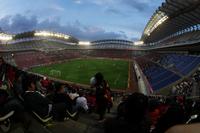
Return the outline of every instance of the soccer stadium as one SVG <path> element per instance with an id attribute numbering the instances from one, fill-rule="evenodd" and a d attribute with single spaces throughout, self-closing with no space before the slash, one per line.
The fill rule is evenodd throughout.
<path id="1" fill-rule="evenodd" d="M 32 2 L 23 0 L 25 5 L 23 10 L 24 16 L 19 15 L 18 3 L 8 0 L 0 5 L 1 8 L 6 7 L 4 12 L 0 12 L 0 47 L 0 133 L 96 133 L 200 133 L 200 37 L 200 0 L 140 0 L 125 0 L 120 4 L 120 0 L 112 1 L 94 0 L 94 2 L 78 0 L 70 0 L 65 3 L 64 1 L 52 4 L 51 0 Z M 65 18 L 69 24 L 71 17 L 77 17 L 81 19 L 73 24 L 64 25 L 60 24 Z M 92 23 L 109 29 L 108 31 L 95 27 L 88 27 L 90 18 Z M 16 15 L 12 18 L 9 10 L 6 5 L 13 7 L 12 13 L 16 7 Z M 130 32 L 134 29 L 142 29 L 135 39 L 131 35 L 136 35 L 136 31 Z M 124 16 L 124 21 L 131 20 L 131 25 L 137 25 L 128 27 L 129 22 L 122 26 Z M 136 14 L 133 19 L 126 15 L 128 9 L 128 14 Z M 109 23 L 105 25 L 101 14 L 106 14 L 104 19 Z M 141 16 L 141 22 L 145 22 L 143 26 L 133 21 L 139 21 Z M 80 20 L 88 22 L 88 25 L 83 25 Z M 113 29 L 119 29 L 119 32 L 109 31 Z M 57 5 L 68 4 L 65 8 Z M 69 16 L 64 13 L 68 8 Z M 42 16 L 36 19 L 35 14 Z M 56 15 L 62 14 L 63 19 Z M 104 5 L 105 11 L 101 10 Z M 48 9 L 48 13 L 43 11 Z M 110 5 L 111 9 L 107 9 Z M 88 17 L 85 21 L 84 17 Z M 109 15 L 114 16 L 109 18 Z"/>

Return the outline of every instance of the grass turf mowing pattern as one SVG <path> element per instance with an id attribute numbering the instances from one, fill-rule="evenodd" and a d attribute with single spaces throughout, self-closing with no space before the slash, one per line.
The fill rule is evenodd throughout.
<path id="1" fill-rule="evenodd" d="M 55 77 L 59 79 L 60 79 L 77 83 L 85 84 L 89 84 L 90 80 L 90 79 L 95 73 L 100 72 L 104 75 L 105 79 L 109 82 L 110 87 L 113 89 L 123 89 L 127 88 L 128 76 L 128 65 L 129 65 L 128 61 L 117 60 L 99 59 L 74 59 L 76 60 L 72 60 L 59 64 L 54 64 L 47 66 L 36 67 L 31 69 L 31 71 L 37 73 L 47 75 L 51 77 Z M 61 72 L 61 75 L 57 76 L 53 75 L 50 74 L 52 70 Z"/>

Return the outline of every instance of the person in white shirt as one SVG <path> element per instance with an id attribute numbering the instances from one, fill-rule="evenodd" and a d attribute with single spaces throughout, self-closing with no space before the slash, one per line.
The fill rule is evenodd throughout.
<path id="1" fill-rule="evenodd" d="M 89 108 L 88 109 L 87 99 L 85 98 L 83 93 L 81 91 L 79 94 L 79 97 L 77 97 L 76 102 L 76 108 L 84 111 L 87 112 Z"/>

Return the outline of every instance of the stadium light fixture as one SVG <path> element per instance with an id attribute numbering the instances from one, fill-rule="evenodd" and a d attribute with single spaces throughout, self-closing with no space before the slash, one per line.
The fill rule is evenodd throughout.
<path id="1" fill-rule="evenodd" d="M 144 33 L 145 34 L 148 36 L 150 36 L 150 35 L 157 27 L 163 23 L 169 18 L 164 12 L 158 11 L 156 15 L 154 15 L 154 16 L 150 22 L 149 23 L 147 27 L 145 28 Z"/>
<path id="2" fill-rule="evenodd" d="M 142 41 L 137 41 L 133 43 L 135 44 L 133 45 L 138 46 L 143 45 L 145 43 Z"/>
<path id="3" fill-rule="evenodd" d="M 68 35 L 59 33 L 55 33 L 47 31 L 36 31 L 34 35 L 35 36 L 39 36 L 50 37 L 54 37 L 61 38 L 68 39 L 71 37 Z"/>
<path id="4" fill-rule="evenodd" d="M 0 33 L 0 40 L 3 41 L 10 41 L 14 38 L 12 37 L 14 36 L 10 35 L 4 33 Z"/>
<path id="5" fill-rule="evenodd" d="M 80 45 L 88 46 L 91 45 L 91 42 L 87 41 L 81 41 L 77 44 Z"/>

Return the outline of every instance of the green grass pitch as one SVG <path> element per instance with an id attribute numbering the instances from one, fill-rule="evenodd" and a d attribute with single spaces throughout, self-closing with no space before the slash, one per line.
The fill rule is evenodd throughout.
<path id="1" fill-rule="evenodd" d="M 30 71 L 37 73 L 64 80 L 69 81 L 76 83 L 85 84 L 89 85 L 90 79 L 95 73 L 100 72 L 104 75 L 104 78 L 108 81 L 111 88 L 114 89 L 125 89 L 127 88 L 128 80 L 128 70 L 129 62 L 127 61 L 118 60 L 100 59 L 75 59 L 62 63 L 58 64 L 54 64 L 46 66 L 42 66 L 33 68 Z"/>

